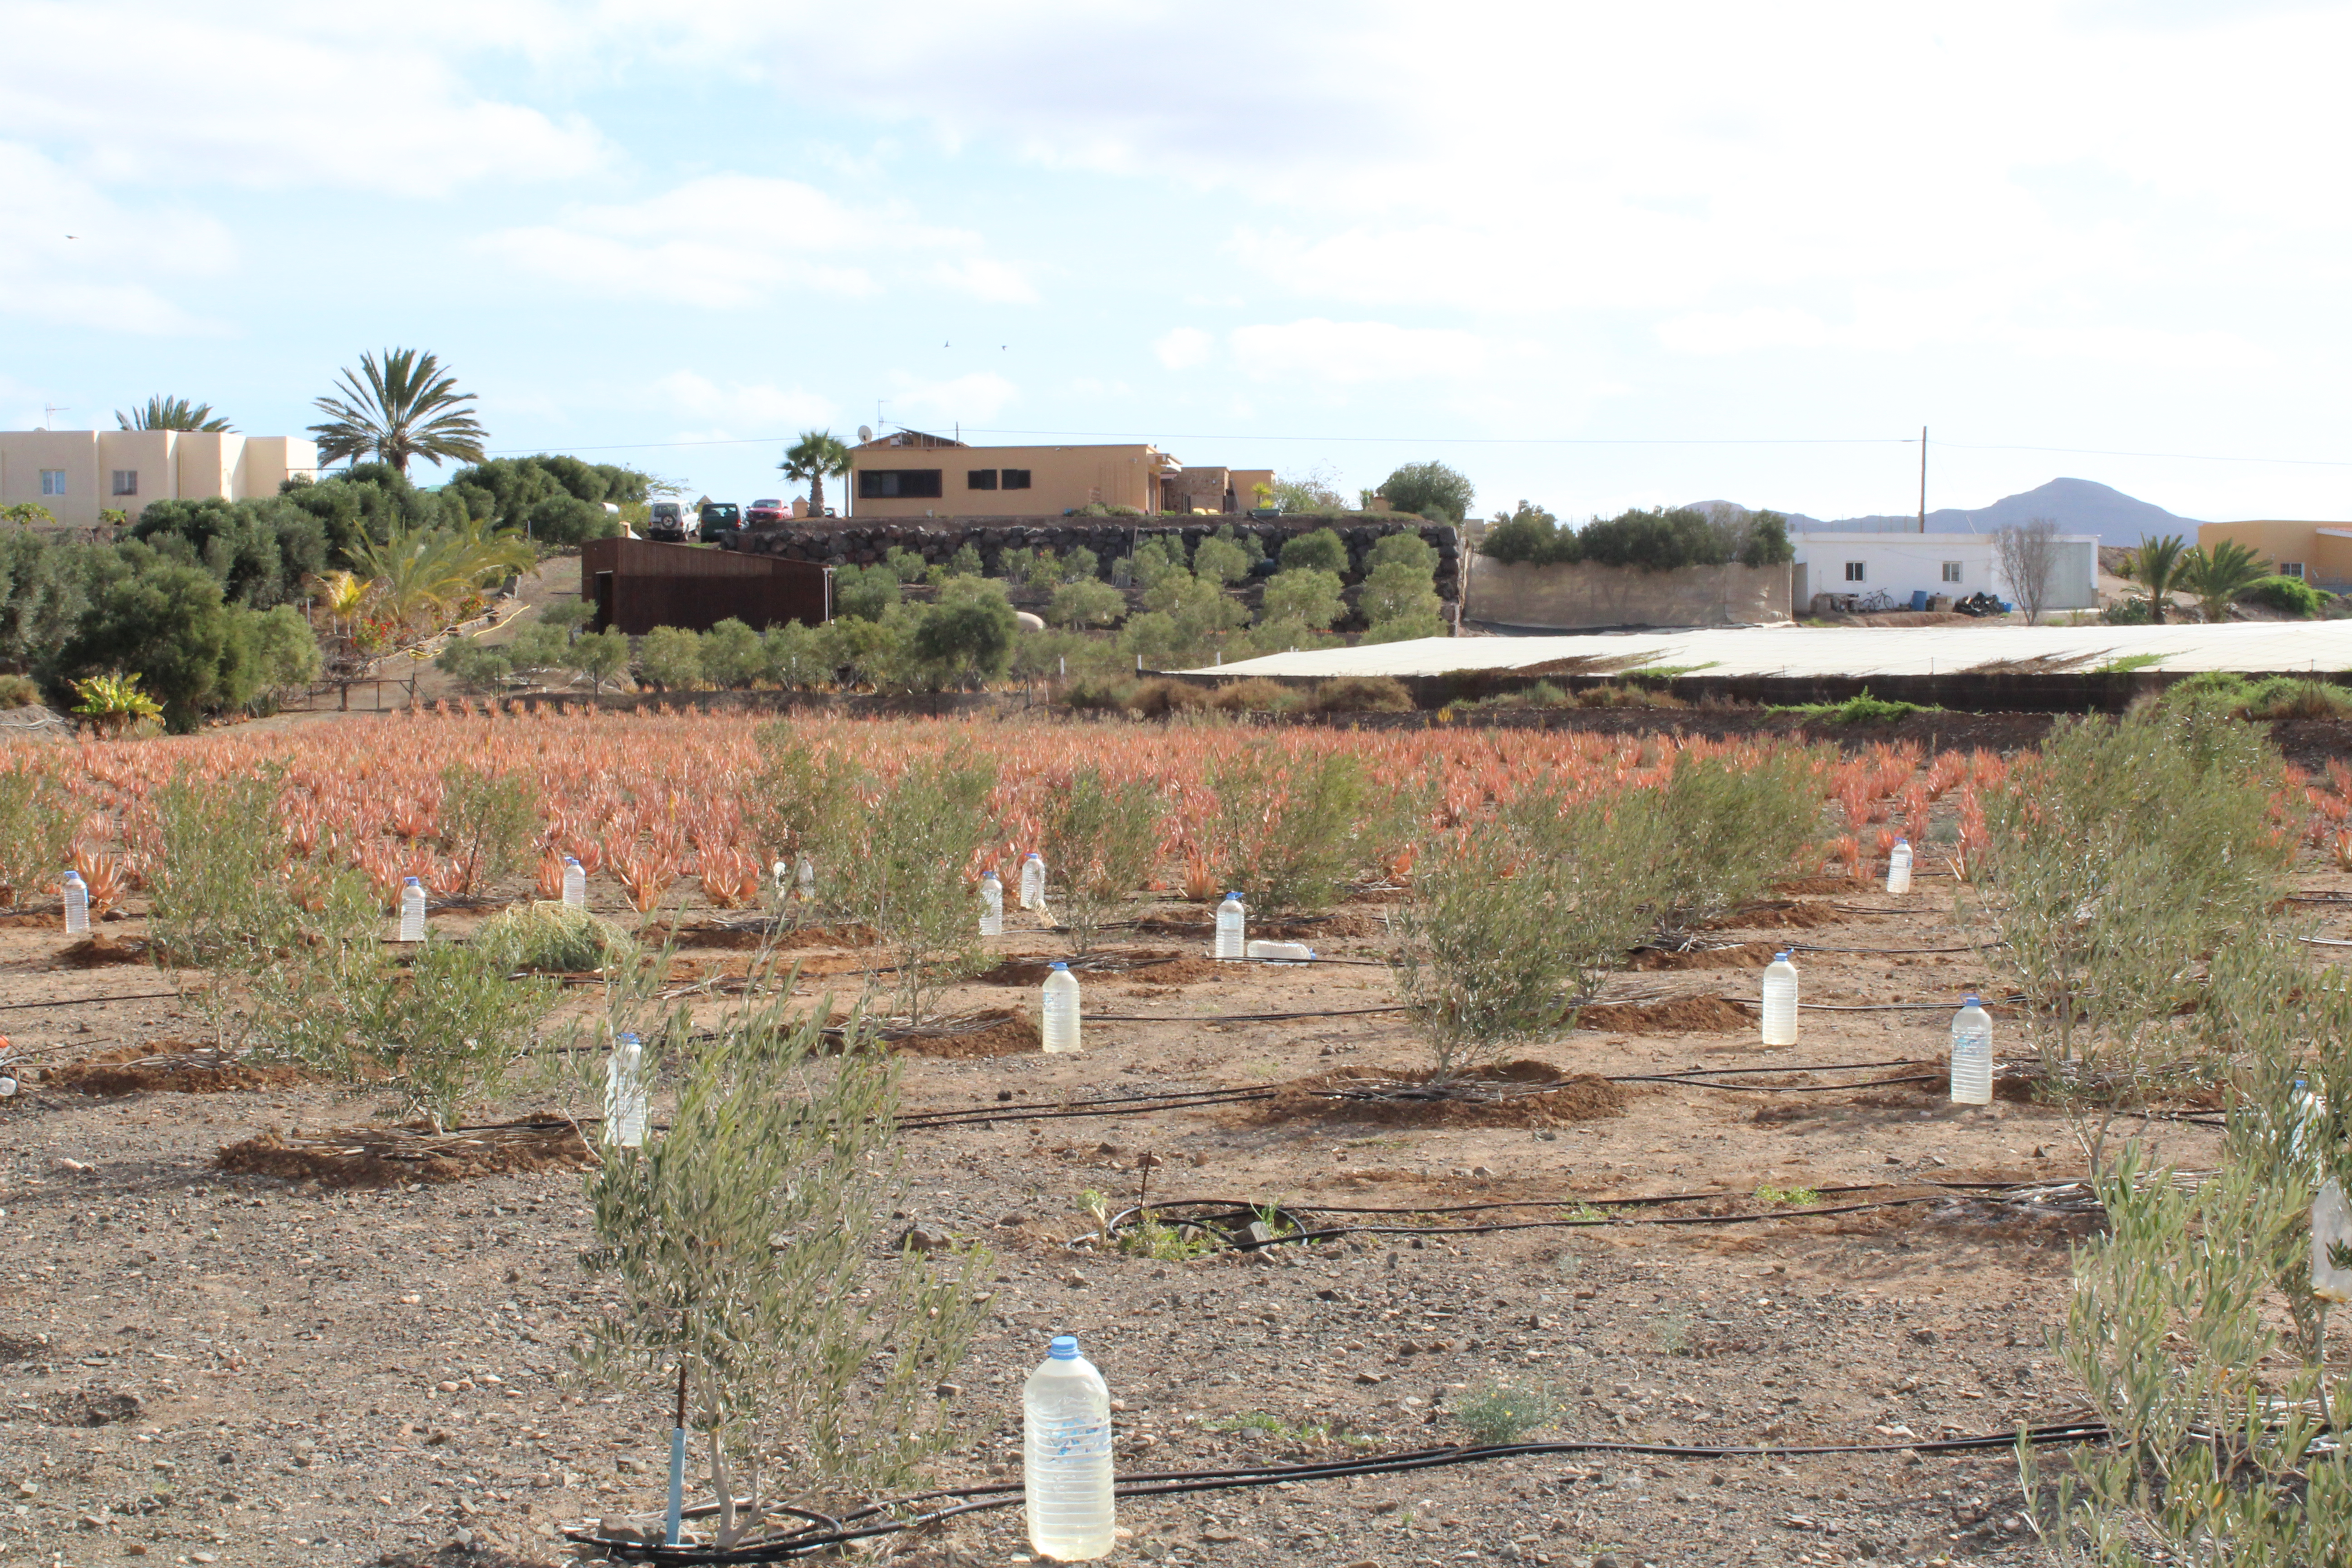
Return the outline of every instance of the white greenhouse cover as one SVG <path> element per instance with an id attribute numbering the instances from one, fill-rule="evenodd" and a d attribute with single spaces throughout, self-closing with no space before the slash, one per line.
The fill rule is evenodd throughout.
<path id="1" fill-rule="evenodd" d="M 1436 676 L 1466 671 L 1507 671 L 1530 675 L 1608 675 L 1659 667 L 1709 677 L 1929 675 L 1955 673 L 2071 673 L 2116 665 L 2168 672 L 2337 672 L 2352 670 L 2352 620 L 2124 627 L 2085 626 L 1765 627 L 1547 637 L 1443 637 L 1268 655 L 1181 673 L 1235 677 Z"/>

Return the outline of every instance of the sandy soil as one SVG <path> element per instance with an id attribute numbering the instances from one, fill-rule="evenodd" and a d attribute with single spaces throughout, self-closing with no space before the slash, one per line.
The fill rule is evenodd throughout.
<path id="1" fill-rule="evenodd" d="M 2030 1102 L 1953 1109 L 1934 1083 L 1796 1093 L 1802 1085 L 1902 1076 L 1895 1064 L 1939 1058 L 1949 1004 L 1989 976 L 1952 919 L 1952 884 L 1927 876 L 1914 896 L 1808 890 L 1707 938 L 1736 951 L 1620 973 L 1608 994 L 1664 1021 L 1578 1031 L 1528 1054 L 1568 1073 L 1612 1076 L 1772 1066 L 1771 1089 L 1629 1083 L 1619 1115 L 1491 1126 L 1343 1119 L 1301 1097 L 1146 1116 L 1020 1120 L 905 1134 L 908 1218 L 995 1249 L 989 1323 L 947 1394 L 966 1438 L 937 1468 L 943 1484 L 1018 1475 L 1020 1383 L 1055 1332 L 1076 1332 L 1119 1398 L 1118 1463 L 1128 1471 L 1408 1448 L 1462 1440 L 1447 1409 L 1489 1379 L 1543 1380 L 1562 1400 L 1550 1436 L 1692 1445 L 1865 1443 L 2002 1432 L 2068 1415 L 2074 1393 L 2044 1342 L 2063 1310 L 2070 1222 L 2002 1210 L 1921 1183 L 2066 1177 L 2081 1166 L 2061 1120 Z M 0 1562 L 363 1563 L 472 1544 L 436 1562 L 555 1559 L 562 1529 L 658 1507 L 667 1444 L 662 1409 L 563 1382 L 572 1324 L 595 1299 L 575 1257 L 590 1235 L 577 1172 L 543 1172 L 409 1189 L 340 1190 L 215 1170 L 215 1151 L 267 1129 L 350 1123 L 364 1112 L 321 1084 L 101 1097 L 39 1083 L 0 1107 Z M 1121 1509 L 1123 1561 L 1352 1566 L 1503 1561 L 1602 1568 L 1693 1563 L 2039 1562 L 2008 1456 L 1890 1454 L 1706 1460 L 1591 1454 L 1133 1503 Z M 1334 1072 L 1424 1065 L 1393 1014 L 1224 1022 L 1224 1015 L 1383 1007 L 1380 903 L 1362 902 L 1331 923 L 1314 966 L 1168 964 L 1148 975 L 1087 975 L 1084 1055 L 906 1059 L 908 1109 L 1031 1107 L 1090 1096 L 1283 1085 Z M 1859 1186 L 1907 1205 L 1747 1224 L 1546 1228 L 1429 1237 L 1374 1234 L 1174 1264 L 1073 1250 L 1088 1189 L 1126 1199 L 1150 1163 L 1155 1196 L 1274 1202 L 1328 1224 L 1338 1206 L 1529 1202 L 1507 1218 L 1556 1220 L 1575 1201 L 1694 1193 L 1715 1200 L 1625 1211 L 1625 1218 L 1759 1211 L 1755 1189 Z M 152 967 L 63 965 L 66 939 L 47 920 L 0 926 L 0 1031 L 51 1066 L 192 1033 Z M 1921 1011 L 1806 1011 L 1799 1047 L 1764 1052 L 1745 1016 L 1709 999 L 1754 995 L 1758 962 L 1796 940 L 1809 1004 L 1927 1003 Z M 1024 1562 L 1018 1511 L 1003 1511 L 908 1549 L 905 1562 Z M 1035 1007 L 1028 988 L 972 983 L 952 1007 Z M 2212 1134 L 2182 1126 L 2160 1133 L 2168 1158 L 2210 1158 Z M 1206 952 L 1206 928 L 1133 944 L 1180 958 Z M 998 944 L 1011 958 L 1056 955 L 1052 935 L 1028 930 Z M 126 945 L 142 930 L 135 913 L 105 931 Z M 708 966 L 741 955 L 688 949 Z"/>

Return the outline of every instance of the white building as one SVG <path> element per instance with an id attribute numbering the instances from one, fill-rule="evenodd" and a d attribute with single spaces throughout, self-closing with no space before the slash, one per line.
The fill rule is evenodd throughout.
<path id="1" fill-rule="evenodd" d="M 0 507 L 29 502 L 43 507 L 62 525 L 97 526 L 103 510 L 120 510 L 134 517 L 155 500 L 218 498 L 231 500 L 275 495 L 289 478 L 318 476 L 317 445 L 309 438 L 161 430 L 0 431 Z"/>
<path id="2" fill-rule="evenodd" d="M 1790 600 L 1797 615 L 1805 615 L 1817 594 L 1885 595 L 1902 607 L 1909 607 L 1916 595 L 1947 595 L 1957 600 L 1982 591 L 2021 605 L 2023 598 L 2000 573 L 1994 534 L 1796 531 L 1790 535 L 1796 552 Z M 2053 561 L 2041 607 L 2046 611 L 2096 607 L 2097 538 L 2092 535 L 2058 535 L 2053 541 Z"/>

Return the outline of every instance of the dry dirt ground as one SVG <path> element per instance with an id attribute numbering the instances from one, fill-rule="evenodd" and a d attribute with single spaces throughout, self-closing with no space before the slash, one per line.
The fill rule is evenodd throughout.
<path id="1" fill-rule="evenodd" d="M 1350 1120 L 1309 1095 L 1132 1117 L 1027 1117 L 905 1134 L 908 1219 L 994 1249 L 989 1322 L 946 1395 L 965 1437 L 936 1468 L 942 1485 L 1018 1476 L 1020 1384 L 1055 1332 L 1075 1331 L 1114 1390 L 1120 1468 L 1163 1471 L 1461 1442 L 1449 1409 L 1492 1380 L 1547 1384 L 1560 1404 L 1547 1437 L 1677 1445 L 1893 1443 L 2007 1431 L 2067 1415 L 2075 1394 L 2044 1342 L 2063 1310 L 2071 1225 L 1922 1184 L 2064 1178 L 2081 1166 L 2063 1120 L 2030 1101 L 1957 1110 L 1933 1082 L 1802 1092 L 1804 1086 L 1905 1077 L 1901 1063 L 1939 1058 L 1950 1005 L 1990 975 L 1952 917 L 1954 884 L 1929 875 L 1911 897 L 1809 888 L 1706 938 L 1738 950 L 1620 973 L 1608 994 L 1650 1010 L 1604 1015 L 1530 1055 L 1567 1073 L 1613 1076 L 1769 1067 L 1750 1089 L 1625 1083 L 1617 1114 L 1521 1126 Z M 322 1084 L 100 1096 L 35 1082 L 0 1111 L 0 1563 L 302 1564 L 558 1560 L 563 1529 L 659 1507 L 667 1419 L 657 1401 L 568 1383 L 566 1343 L 597 1297 L 575 1257 L 590 1235 L 578 1172 L 551 1171 L 425 1187 L 342 1190 L 215 1170 L 215 1151 L 269 1127 L 348 1125 L 367 1113 Z M 1124 1504 L 1120 1560 L 1225 1564 L 1643 1564 L 2040 1562 L 2010 1456 L 1687 1458 L 1597 1452 Z M 1083 1055 L 906 1058 L 907 1108 L 1013 1110 L 1094 1097 L 1256 1086 L 1421 1064 L 1391 1003 L 1378 900 L 1351 904 L 1315 939 L 1325 963 L 1088 974 Z M 1076 1250 L 1087 1191 L 1127 1199 L 1150 1164 L 1154 1196 L 1276 1203 L 1327 1225 L 1346 1206 L 1527 1204 L 1454 1218 L 1559 1222 L 1578 1201 L 1692 1193 L 1713 1200 L 1615 1211 L 1625 1221 L 1759 1212 L 1756 1190 L 1853 1187 L 1906 1205 L 1739 1224 L 1621 1224 L 1423 1237 L 1376 1233 L 1176 1263 Z M 163 974 L 136 963 L 70 968 L 52 913 L 0 927 L 0 1029 L 49 1067 L 192 1030 Z M 1809 1005 L 1920 1004 L 1916 1010 L 1805 1011 L 1797 1048 L 1762 1051 L 1747 1007 L 1767 953 L 1797 941 Z M 1005 1510 L 898 1549 L 908 1563 L 1025 1562 L 1019 1512 Z M 1171 910 L 1198 926 L 1112 947 L 1204 955 L 1206 910 Z M 2166 1158 L 2210 1159 L 2211 1131 L 2158 1123 Z M 1036 1005 L 1031 989 L 968 984 L 953 1008 Z M 998 943 L 1007 955 L 1056 955 L 1052 934 L 1025 929 Z M 682 954 L 707 973 L 745 955 L 688 944 Z M 142 931 L 136 908 L 104 932 L 127 945 Z"/>

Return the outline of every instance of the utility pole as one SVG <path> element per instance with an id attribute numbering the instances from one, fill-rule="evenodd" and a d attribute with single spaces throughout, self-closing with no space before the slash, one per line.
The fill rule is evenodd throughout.
<path id="1" fill-rule="evenodd" d="M 1918 522 L 1917 532 L 1926 533 L 1926 516 L 1927 447 L 1927 426 L 1922 426 Z"/>

